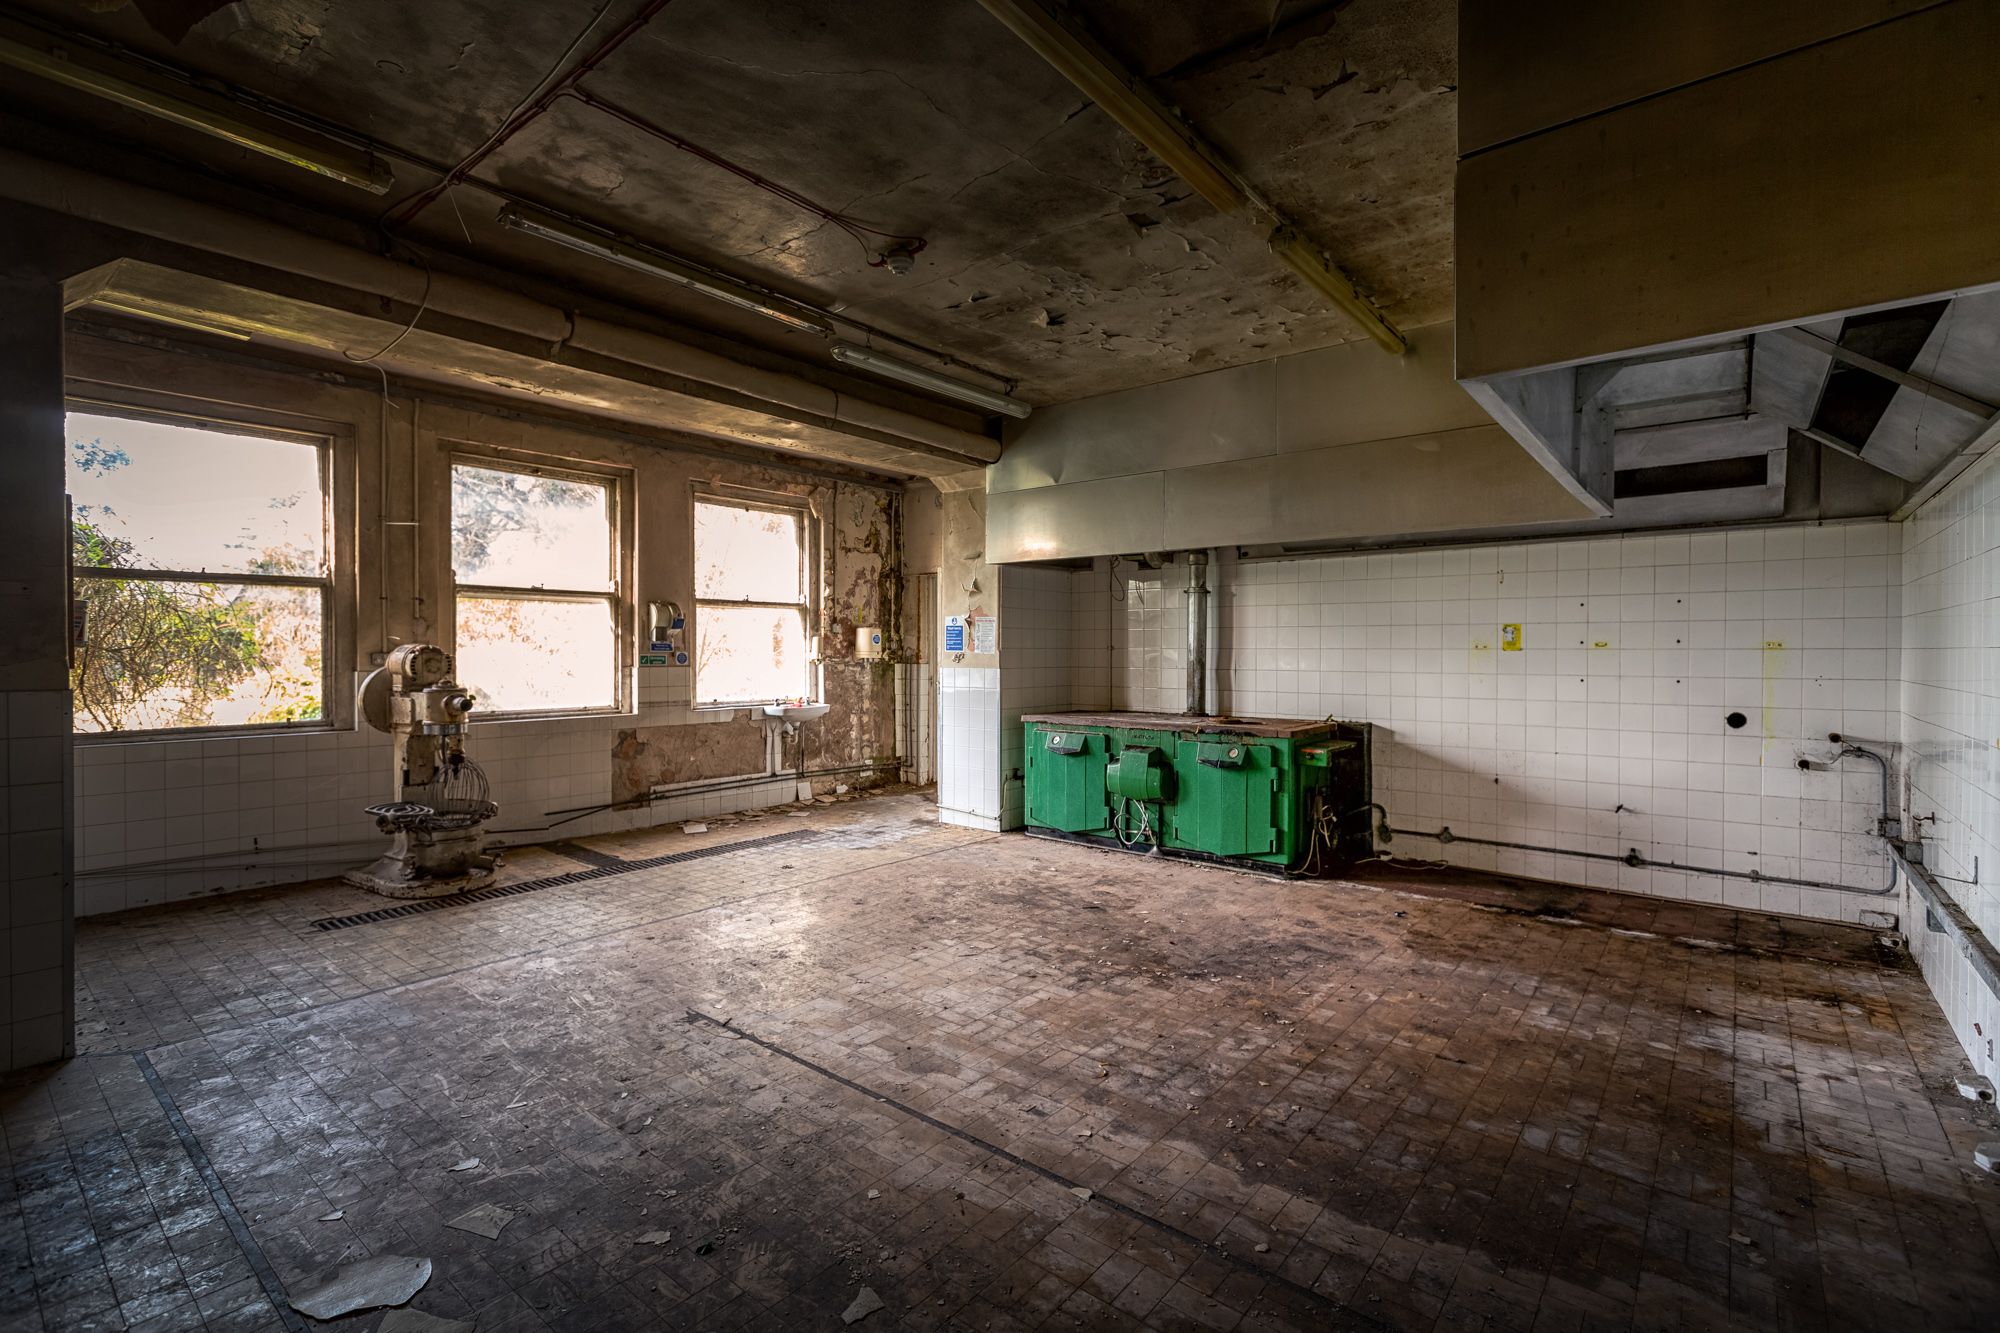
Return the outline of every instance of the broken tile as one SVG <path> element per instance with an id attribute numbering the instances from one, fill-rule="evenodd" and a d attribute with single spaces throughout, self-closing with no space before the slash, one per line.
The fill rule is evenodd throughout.
<path id="1" fill-rule="evenodd" d="M 475 1234 L 490 1239 L 497 1238 L 514 1215 L 513 1210 L 491 1203 L 481 1203 L 444 1224 L 450 1228 Z"/>
<path id="2" fill-rule="evenodd" d="M 377 1327 L 376 1333 L 474 1333 L 476 1325 L 472 1322 L 443 1318 L 413 1309 L 403 1308 L 389 1311 Z"/>
<path id="3" fill-rule="evenodd" d="M 861 1287 L 854 1299 L 841 1316 L 844 1324 L 854 1324 L 868 1315 L 885 1308 L 885 1303 L 870 1287 Z"/>
<path id="4" fill-rule="evenodd" d="M 315 1319 L 326 1320 L 359 1310 L 398 1305 L 412 1298 L 430 1279 L 432 1271 L 431 1259 L 410 1256 L 382 1255 L 346 1265 L 299 1295 L 287 1294 L 292 1308 Z"/>

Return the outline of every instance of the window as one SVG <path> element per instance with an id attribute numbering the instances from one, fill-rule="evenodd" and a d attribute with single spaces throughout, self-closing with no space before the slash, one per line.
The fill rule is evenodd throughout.
<path id="1" fill-rule="evenodd" d="M 248 429 L 113 415 L 100 410 L 76 410 L 67 414 L 67 467 L 76 625 L 71 676 L 76 732 L 89 733 L 324 723 L 327 716 L 326 660 L 330 579 L 326 442 L 251 433 Z"/>
<path id="2" fill-rule="evenodd" d="M 696 703 L 708 705 L 758 703 L 809 698 L 812 692 L 806 635 L 810 607 L 805 515 L 800 509 L 699 497 L 695 504 L 694 540 L 696 585 L 695 654 Z"/>
<path id="3" fill-rule="evenodd" d="M 458 679 L 487 711 L 509 713 L 606 709 L 616 704 L 618 578 L 613 484 L 601 478 L 461 460 L 452 469 L 452 522 Z"/>

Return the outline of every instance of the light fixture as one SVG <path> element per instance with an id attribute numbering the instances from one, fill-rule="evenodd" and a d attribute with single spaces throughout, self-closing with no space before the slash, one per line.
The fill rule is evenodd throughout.
<path id="1" fill-rule="evenodd" d="M 627 269 L 676 284 L 731 305 L 807 332 L 829 337 L 832 331 L 830 323 L 816 312 L 664 254 L 614 240 L 608 236 L 550 218 L 532 215 L 510 205 L 499 213 L 496 220 L 502 226 L 549 241 Z"/>
<path id="2" fill-rule="evenodd" d="M 10 24 L 0 31 L 0 64 L 119 104 L 142 113 L 203 133 L 314 173 L 379 194 L 386 192 L 394 180 L 390 170 L 365 149 L 322 136 L 191 88 L 184 88 L 163 76 L 128 68 L 96 54 L 58 45 L 23 26 Z"/>
<path id="3" fill-rule="evenodd" d="M 142 319 L 243 342 L 250 342 L 250 335 L 243 331 L 202 320 L 191 315 L 157 309 L 115 296 L 98 296 L 89 301 L 86 308 L 98 309 L 121 315 Z"/>
<path id="4" fill-rule="evenodd" d="M 1270 246 L 1272 253 L 1310 286 L 1331 300 L 1333 304 L 1357 323 L 1380 345 L 1392 353 L 1400 355 L 1407 350 L 1407 342 L 1353 287 L 1339 271 L 1329 266 L 1321 252 L 1289 229 L 1280 228 L 1271 235 Z"/>
<path id="5" fill-rule="evenodd" d="M 1033 409 L 1030 405 L 884 354 L 868 347 L 837 340 L 832 347 L 833 358 L 844 364 L 862 369 L 1017 419 L 1026 418 Z"/>
<path id="6" fill-rule="evenodd" d="M 980 0 L 983 6 L 1047 62 L 1082 91 L 1199 194 L 1220 211 L 1231 212 L 1250 201 L 1231 169 L 1216 160 L 1178 119 L 1080 29 L 1065 24 L 1035 0 Z"/>
<path id="7" fill-rule="evenodd" d="M 1396 355 L 1407 350 L 1405 340 L 1326 258 L 1298 241 L 1277 208 L 1254 188 L 1220 151 L 1096 41 L 1083 24 L 1067 11 L 1058 13 L 1042 0 L 980 0 L 982 6 L 1087 96 L 1215 208 L 1226 213 L 1247 207 L 1252 215 L 1277 226 L 1271 246 L 1278 257 L 1364 329 L 1379 344 Z"/>

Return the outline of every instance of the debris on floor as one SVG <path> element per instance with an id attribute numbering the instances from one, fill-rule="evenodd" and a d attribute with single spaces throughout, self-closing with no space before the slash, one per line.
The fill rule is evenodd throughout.
<path id="1" fill-rule="evenodd" d="M 842 1314 L 843 1323 L 851 1325 L 871 1314 L 885 1308 L 885 1303 L 872 1289 L 864 1286 L 859 1291 L 853 1301 Z"/>
<path id="2" fill-rule="evenodd" d="M 412 1298 L 429 1281 L 433 1271 L 429 1258 L 384 1254 L 344 1266 L 326 1280 L 302 1294 L 287 1296 L 294 1309 L 316 1320 L 329 1320 L 355 1311 L 400 1305 Z"/>
<path id="3" fill-rule="evenodd" d="M 464 1231 L 490 1239 L 496 1239 L 515 1215 L 512 1210 L 492 1203 L 482 1203 L 445 1223 L 448 1228 Z"/>
<path id="4" fill-rule="evenodd" d="M 682 833 L 691 835 L 705 833 L 710 830 L 708 824 L 699 822 L 690 822 L 682 824 Z"/>
<path id="5" fill-rule="evenodd" d="M 1081 1200 L 1088 1201 L 1094 1197 L 1094 1193 L 1091 1189 L 1084 1187 L 1071 1187 L 1069 1191 L 1070 1193 Z"/>
<path id="6" fill-rule="evenodd" d="M 337 1210 L 316 1218 L 321 1222 L 333 1222 L 343 1220 L 345 1216 L 344 1210 Z"/>
<path id="7" fill-rule="evenodd" d="M 468 1321 L 443 1318 L 412 1309 L 396 1309 L 390 1311 L 377 1327 L 377 1333 L 474 1333 L 475 1324 Z"/>
<path id="8" fill-rule="evenodd" d="M 651 1230 L 633 1238 L 632 1244 L 660 1246 L 664 1245 L 672 1240 L 672 1232 L 661 1230 Z"/>
<path id="9" fill-rule="evenodd" d="M 446 1169 L 450 1172 L 462 1172 L 475 1169 L 481 1165 L 481 1159 L 477 1157 L 471 1157 L 462 1160 Z"/>

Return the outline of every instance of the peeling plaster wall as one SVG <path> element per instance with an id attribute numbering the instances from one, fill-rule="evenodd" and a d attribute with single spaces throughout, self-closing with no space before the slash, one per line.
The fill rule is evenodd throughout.
<path id="1" fill-rule="evenodd" d="M 385 842 L 362 808 L 387 797 L 391 756 L 387 738 L 351 722 L 351 693 L 371 654 L 409 639 L 451 643 L 449 464 L 453 454 L 607 469 L 619 480 L 623 507 L 625 604 L 620 619 L 628 696 L 621 711 L 475 723 L 467 750 L 489 773 L 503 842 L 521 843 L 638 827 L 789 801 L 798 795 L 797 767 L 850 769 L 887 759 L 879 777 L 894 779 L 896 745 L 893 670 L 854 659 L 854 625 L 892 622 L 899 608 L 901 492 L 894 487 L 677 449 L 670 435 L 651 439 L 534 419 L 393 389 L 387 398 L 330 377 L 219 361 L 141 342 L 72 334 L 68 345 L 71 394 L 321 433 L 333 440 L 335 476 L 355 501 L 336 533 L 336 641 L 345 647 L 330 669 L 335 728 L 77 742 L 78 911 L 90 913 L 328 875 L 377 855 Z M 694 619 L 691 502 L 696 484 L 721 484 L 807 503 L 821 531 L 824 697 L 833 710 L 783 747 L 781 773 L 769 773 L 765 726 L 744 709 L 693 709 L 691 669 L 635 667 L 646 602 L 675 601 Z M 820 788 L 878 781 L 873 768 L 813 779 Z M 677 789 L 664 799 L 625 805 L 661 786 Z"/>
<path id="2" fill-rule="evenodd" d="M 917 573 L 937 572 L 939 581 L 940 625 L 932 628 L 938 699 L 938 797 L 940 818 L 949 823 L 998 830 L 1002 816 L 1002 655 L 1010 650 L 1008 619 L 1002 615 L 1002 579 L 1006 571 L 986 560 L 986 496 L 983 489 L 945 491 L 913 486 L 908 502 L 912 520 L 905 552 L 907 577 L 912 584 Z M 999 653 L 974 653 L 970 627 L 963 652 L 943 651 L 942 620 L 951 617 L 995 616 Z"/>

